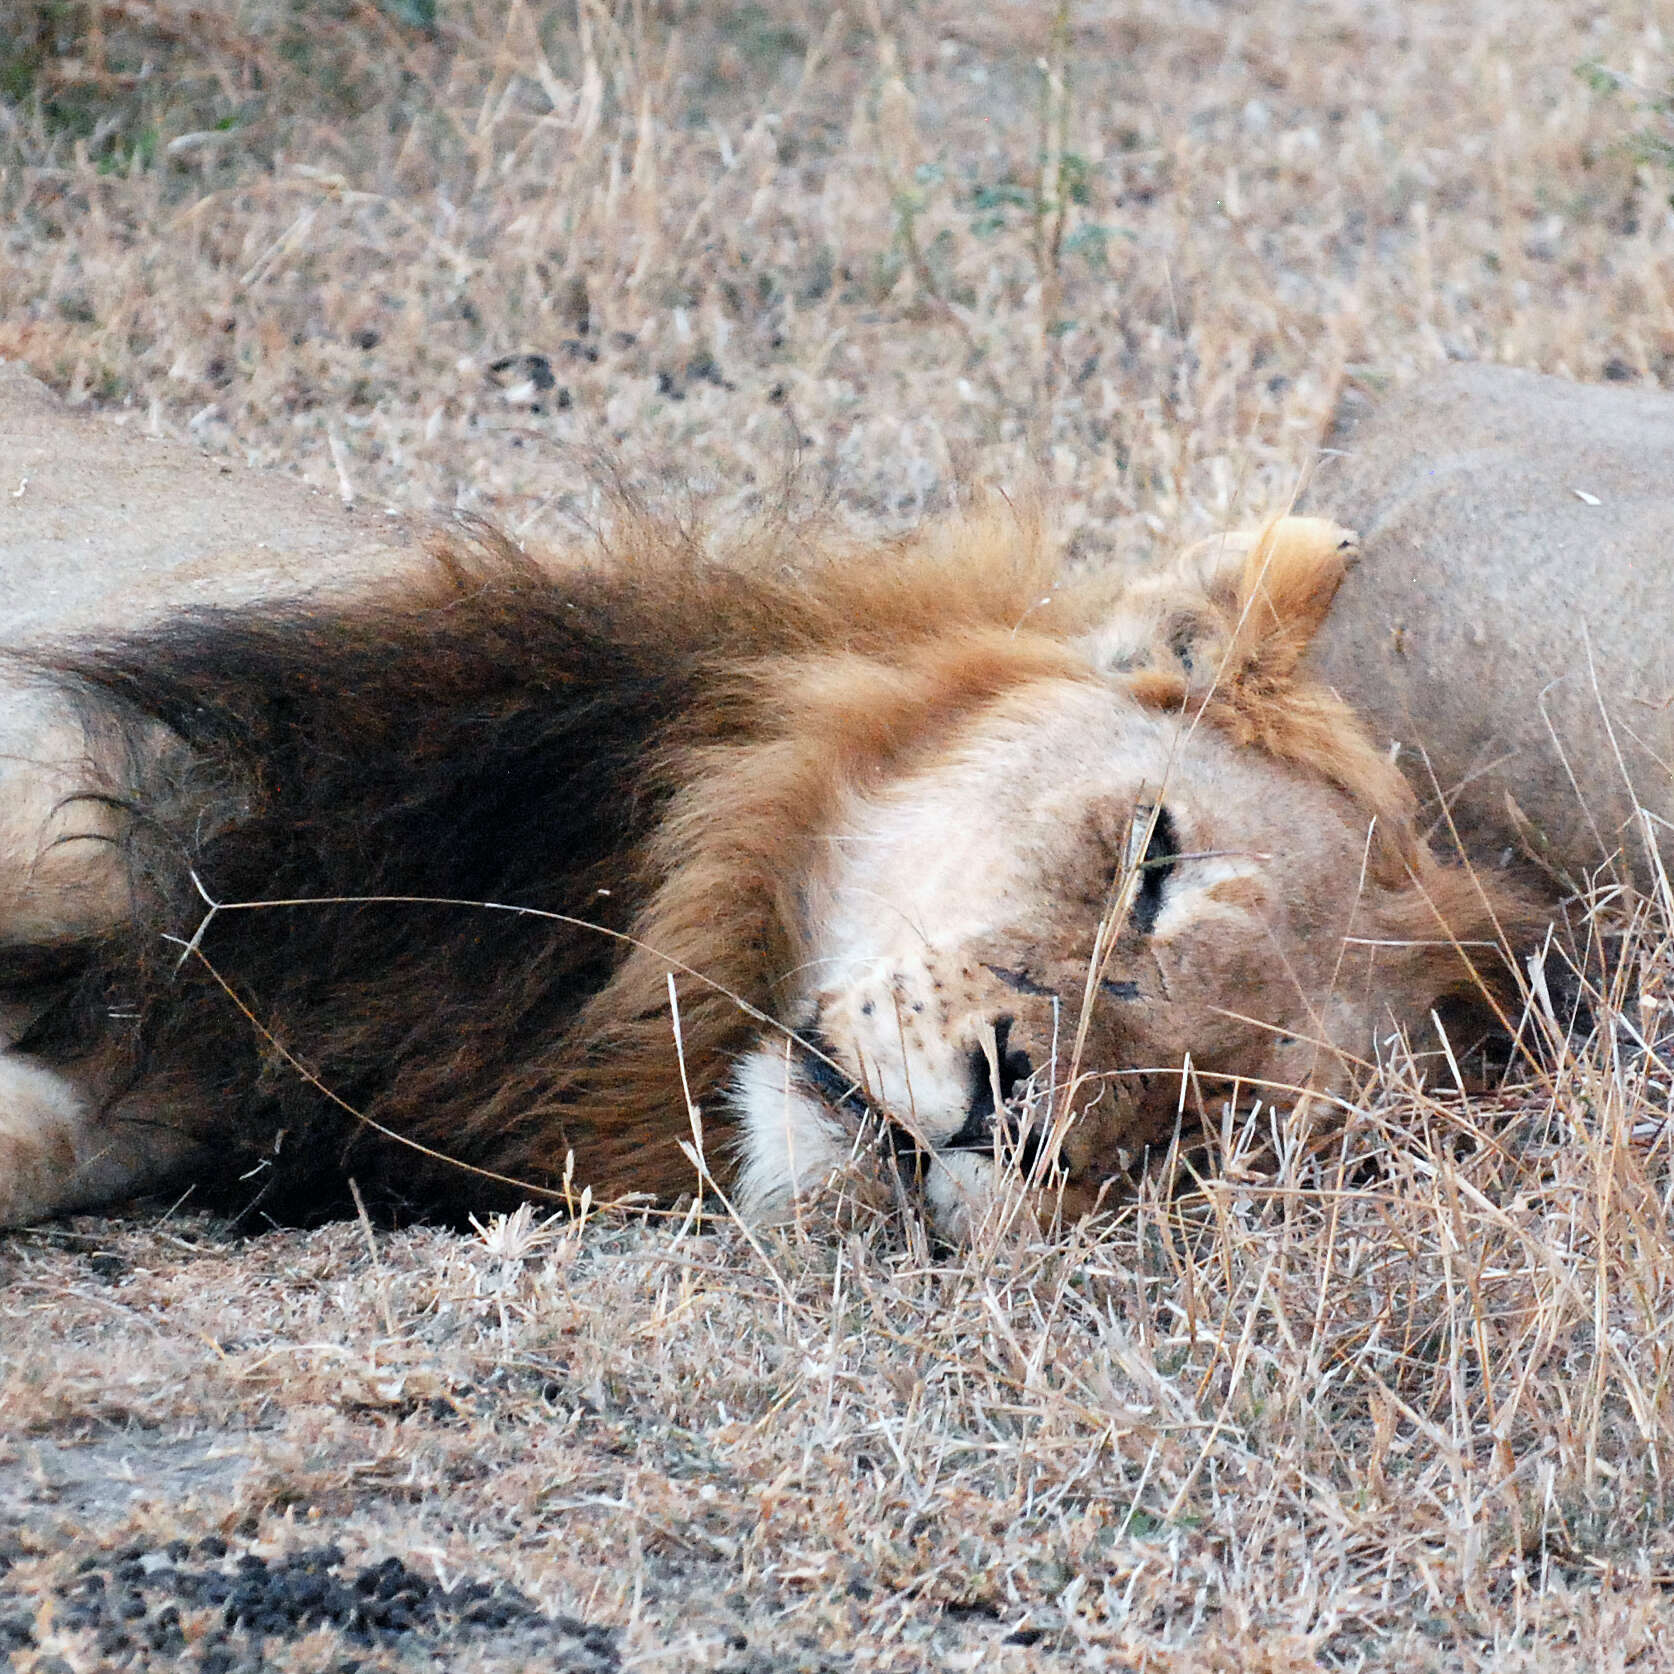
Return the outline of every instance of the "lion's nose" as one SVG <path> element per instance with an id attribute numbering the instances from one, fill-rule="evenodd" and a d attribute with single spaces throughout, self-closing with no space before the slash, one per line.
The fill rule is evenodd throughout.
<path id="1" fill-rule="evenodd" d="M 945 1144 L 945 1149 L 991 1150 L 993 1146 L 996 1091 L 1002 1107 L 1011 1100 L 1019 1086 L 1032 1074 L 1034 1066 L 1027 1053 L 1008 1044 L 1014 1019 L 1003 1014 L 993 1024 L 995 1053 L 993 1064 L 983 1046 L 973 1047 L 970 1057 L 970 1097 L 964 1124 Z"/>

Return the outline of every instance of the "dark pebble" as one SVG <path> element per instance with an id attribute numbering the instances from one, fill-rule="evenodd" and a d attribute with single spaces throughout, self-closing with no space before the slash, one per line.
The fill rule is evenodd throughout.
<path id="1" fill-rule="evenodd" d="M 312 1571 L 303 1571 L 290 1584 L 290 1595 L 299 1607 L 308 1608 L 320 1604 L 326 1597 L 330 1583 L 327 1577 Z"/>
<path id="2" fill-rule="evenodd" d="M 136 1545 L 81 1565 L 76 1578 L 60 1587 L 55 1626 L 94 1634 L 104 1663 L 180 1667 L 183 1674 L 272 1674 L 262 1648 L 269 1641 L 292 1642 L 322 1623 L 336 1627 L 351 1645 L 370 1647 L 416 1634 L 498 1633 L 520 1626 L 551 1628 L 593 1654 L 584 1666 L 615 1668 L 619 1660 L 612 1630 L 594 1628 L 570 1618 L 548 1618 L 515 1589 L 484 1580 L 463 1580 L 449 1592 L 393 1554 L 356 1570 L 348 1569 L 340 1546 L 299 1549 L 272 1561 L 252 1552 L 233 1553 L 218 1536 L 191 1543 L 178 1540 L 154 1547 Z M 11 1651 L 35 1645 L 30 1616 L 0 1617 L 0 1670 L 9 1665 Z M 181 1620 L 182 1608 L 217 1610 L 219 1623 L 188 1646 Z M 357 1656 L 341 1664 L 341 1674 L 360 1664 Z"/>
<path id="3" fill-rule="evenodd" d="M 35 1647 L 36 1643 L 33 1632 L 33 1623 L 30 1615 L 20 1614 L 12 1617 L 0 1617 L 0 1651 L 10 1651 Z"/>

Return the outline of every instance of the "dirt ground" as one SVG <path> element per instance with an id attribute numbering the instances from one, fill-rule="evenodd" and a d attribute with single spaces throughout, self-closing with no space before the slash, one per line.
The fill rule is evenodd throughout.
<path id="1" fill-rule="evenodd" d="M 1046 1245 L 998 1235 L 952 1256 L 900 1223 L 754 1239 L 714 1217 L 237 1231 L 180 1203 L 0 1239 L 0 1664 L 16 1669 L 1050 1670 L 1674 1668 L 1674 1187 L 1665 1072 L 1621 1045 L 1660 1001 L 1670 926 L 1649 903 L 1598 1040 L 1491 1096 L 1420 1091 L 1398 1061 L 1323 1145 L 1281 1111 L 1224 1140 L 1217 1177 Z M 1674 388 L 1674 22 L 1655 3 L 1390 0 L 1000 0 L 512 3 L 508 0 L 23 0 L 0 10 L 0 353 L 122 423 L 295 474 L 367 511 L 481 511 L 528 539 L 562 538 L 598 515 L 609 476 L 734 512 L 823 495 L 864 528 L 896 527 L 979 483 L 1050 496 L 1072 559 L 1130 564 L 1287 500 L 1345 378 L 1374 392 L 1452 356 Z"/>

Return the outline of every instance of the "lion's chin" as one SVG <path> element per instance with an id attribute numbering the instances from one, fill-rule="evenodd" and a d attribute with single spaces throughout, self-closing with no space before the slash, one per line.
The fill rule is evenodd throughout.
<path id="1" fill-rule="evenodd" d="M 1026 1226 L 1034 1223 L 1034 1212 L 1018 1181 L 1006 1182 L 993 1156 L 977 1151 L 949 1151 L 936 1154 L 925 1173 L 922 1189 L 926 1220 L 934 1234 L 952 1243 L 965 1244 L 973 1241 L 984 1227 L 1019 1217 Z"/>
<path id="2" fill-rule="evenodd" d="M 900 1203 L 902 1187 L 919 1206 L 932 1233 L 950 1243 L 966 1243 L 986 1226 L 1038 1227 L 1047 1197 L 1056 1203 L 1056 1194 L 1027 1187 L 1021 1175 L 982 1149 L 948 1148 L 931 1151 L 913 1142 L 906 1129 L 853 1097 L 833 1076 L 809 1071 L 806 1053 L 793 1044 L 763 1042 L 738 1061 L 729 1093 L 738 1131 L 733 1203 L 745 1220 L 757 1225 L 790 1219 L 804 1205 L 831 1195 Z"/>
<path id="3" fill-rule="evenodd" d="M 738 1061 L 728 1094 L 738 1129 L 734 1205 L 748 1222 L 761 1223 L 781 1218 L 793 1210 L 798 1200 L 817 1192 L 833 1174 L 850 1165 L 860 1139 L 859 1126 L 812 1084 L 795 1040 L 761 1043 Z"/>

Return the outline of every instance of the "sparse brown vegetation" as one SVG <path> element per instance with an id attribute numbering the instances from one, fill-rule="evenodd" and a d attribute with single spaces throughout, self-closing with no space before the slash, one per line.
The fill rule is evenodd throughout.
<path id="1" fill-rule="evenodd" d="M 588 512 L 598 452 L 673 489 L 748 502 L 777 493 L 797 452 L 857 516 L 892 526 L 973 479 L 1050 486 L 1076 553 L 1118 563 L 1253 515 L 1289 494 L 1341 377 L 1395 381 L 1449 353 L 1674 386 L 1674 235 L 1668 171 L 1635 140 L 1654 117 L 1575 68 L 1602 63 L 1631 87 L 1666 87 L 1671 46 L 1649 4 L 1245 5 L 653 3 L 385 5 L 68 0 L 10 8 L 0 26 L 0 344 L 74 398 L 295 471 L 371 505 L 470 505 L 533 537 Z M 1329 1139 L 1286 1115 L 1224 1139 L 1218 1176 L 1045 1247 L 998 1236 L 950 1259 L 899 1225 L 752 1243 L 723 1220 L 390 1232 L 345 1225 L 236 1242 L 185 1211 L 15 1235 L 0 1251 L 0 1615 L 17 1669 L 110 1666 L 53 1589 L 109 1548 L 212 1534 L 272 1555 L 335 1538 L 350 1555 L 511 1582 L 543 1608 L 618 1627 L 622 1665 L 635 1668 L 1564 1669 L 1673 1667 L 1674 1226 L 1667 1073 L 1632 1043 L 1657 1023 L 1670 961 L 1667 904 L 1649 903 L 1606 998 L 1610 1028 L 1492 1096 L 1416 1088 L 1399 1050 Z M 275 1669 L 393 1661 L 319 1630 L 264 1649 Z M 492 1641 L 406 1650 L 406 1666 L 525 1667 L 521 1653 Z M 194 1655 L 214 1614 L 184 1613 Z"/>

